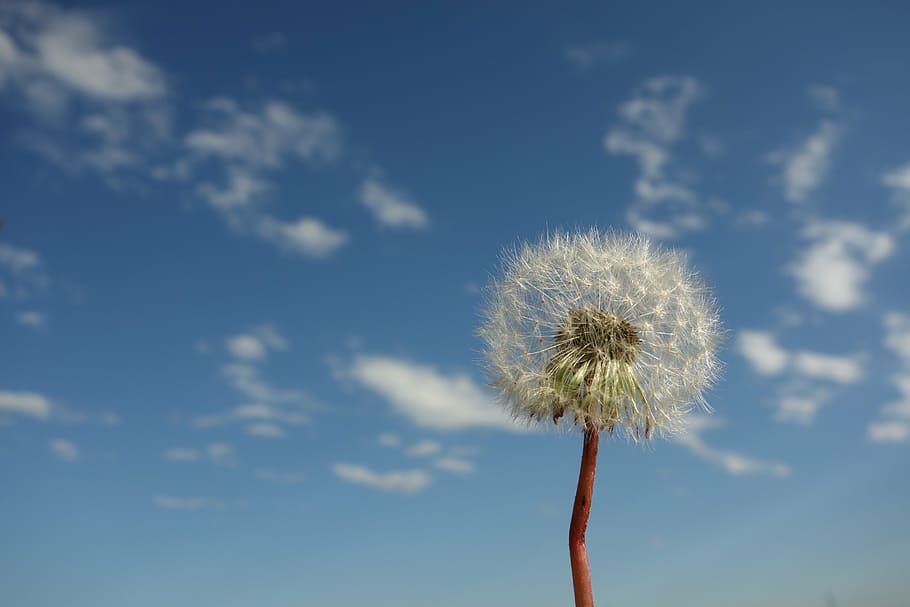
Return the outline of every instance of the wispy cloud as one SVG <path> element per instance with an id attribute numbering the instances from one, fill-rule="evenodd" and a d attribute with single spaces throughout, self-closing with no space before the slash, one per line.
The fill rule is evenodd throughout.
<path id="1" fill-rule="evenodd" d="M 423 440 L 409 447 L 405 452 L 408 455 L 412 457 L 425 457 L 439 454 L 443 448 L 442 444 L 436 441 L 428 440 Z"/>
<path id="2" fill-rule="evenodd" d="M 70 463 L 78 461 L 80 458 L 80 451 L 77 445 L 71 441 L 59 438 L 50 441 L 48 445 L 52 453 L 62 460 Z"/>
<path id="3" fill-rule="evenodd" d="M 905 231 L 910 230 L 910 162 L 905 165 L 885 172 L 882 176 L 881 181 L 882 185 L 891 190 L 894 200 L 902 206 L 902 215 L 898 226 L 901 231 Z"/>
<path id="4" fill-rule="evenodd" d="M 729 473 L 735 475 L 769 475 L 782 478 L 790 476 L 791 469 L 786 463 L 759 459 L 747 456 L 734 451 L 715 448 L 707 444 L 701 436 L 703 432 L 713 430 L 723 426 L 723 422 L 716 417 L 696 416 L 690 417 L 688 429 L 674 438 L 675 442 L 687 448 L 693 455 L 719 466 Z"/>
<path id="5" fill-rule="evenodd" d="M 235 450 L 230 444 L 222 442 L 216 442 L 210 444 L 204 449 L 176 447 L 166 450 L 163 454 L 164 459 L 173 462 L 197 462 L 204 459 L 214 463 L 226 463 L 230 461 L 234 458 Z"/>
<path id="6" fill-rule="evenodd" d="M 455 474 L 462 475 L 467 475 L 473 473 L 475 469 L 475 465 L 472 461 L 462 458 L 450 456 L 446 456 L 434 460 L 434 466 L 439 469 Z"/>
<path id="7" fill-rule="evenodd" d="M 248 333 L 243 333 L 231 336 L 226 341 L 226 345 L 229 352 L 233 357 L 243 360 L 256 361 L 264 360 L 269 350 L 286 351 L 290 348 L 288 342 L 275 325 L 267 324 L 252 328 Z"/>
<path id="8" fill-rule="evenodd" d="M 369 177 L 363 183 L 360 190 L 360 199 L 363 205 L 369 210 L 380 225 L 391 228 L 407 228 L 422 229 L 429 226 L 429 218 L 426 212 L 404 192 L 389 188 L 376 177 Z"/>
<path id="9" fill-rule="evenodd" d="M 345 463 L 338 463 L 332 466 L 332 470 L 338 478 L 347 482 L 387 492 L 393 492 L 405 494 L 415 494 L 426 488 L 432 481 L 432 476 L 422 469 L 396 470 L 385 472 L 377 472 L 365 466 Z"/>
<path id="10" fill-rule="evenodd" d="M 418 426 L 436 430 L 448 431 L 484 427 L 516 431 L 520 431 L 524 428 L 516 422 L 476 384 L 472 378 L 464 374 L 445 375 L 434 367 L 388 356 L 374 356 L 360 355 L 355 358 L 343 374 L 362 386 L 377 393 L 388 401 L 396 412 L 404 416 Z"/>
<path id="11" fill-rule="evenodd" d="M 785 270 L 796 279 L 799 293 L 817 307 L 834 312 L 841 312 L 858 308 L 868 299 L 866 286 L 874 266 L 891 256 L 895 250 L 895 240 L 889 233 L 872 231 L 861 224 L 856 222 L 810 219 L 801 234 L 807 244 L 797 258 Z"/>
<path id="12" fill-rule="evenodd" d="M 684 138 L 686 116 L 691 106 L 703 93 L 697 80 L 691 77 L 664 76 L 645 81 L 636 95 L 621 105 L 619 111 L 621 123 L 610 129 L 604 139 L 604 145 L 609 154 L 633 156 L 639 164 L 639 176 L 634 185 L 636 200 L 627 210 L 627 219 L 635 229 L 658 238 L 675 238 L 685 232 L 702 229 L 706 224 L 706 206 L 695 191 L 688 186 L 683 177 L 683 172 L 676 168 L 672 154 L 672 146 Z"/>
<path id="13" fill-rule="evenodd" d="M 767 157 L 771 163 L 780 166 L 782 171 L 780 177 L 786 200 L 795 203 L 803 203 L 823 184 L 828 174 L 834 149 L 840 138 L 842 129 L 834 121 L 826 119 L 821 121 L 817 129 L 798 145 L 792 148 L 775 151 Z"/>
<path id="14" fill-rule="evenodd" d="M 882 318 L 885 331 L 884 347 L 895 354 L 898 362 L 898 370 L 892 375 L 891 380 L 899 395 L 897 400 L 886 404 L 882 407 L 878 419 L 870 423 L 867 429 L 867 437 L 874 442 L 884 442 L 901 443 L 910 441 L 910 315 L 899 312 L 890 312 Z"/>
<path id="15" fill-rule="evenodd" d="M 864 358 L 861 354 L 835 355 L 805 350 L 788 350 L 779 345 L 775 336 L 769 332 L 753 330 L 743 330 L 738 333 L 736 345 L 737 350 L 757 373 L 767 376 L 783 377 L 785 381 L 777 387 L 776 420 L 806 424 L 812 423 L 819 410 L 832 398 L 831 385 L 846 385 L 858 383 L 865 377 Z"/>
<path id="16" fill-rule="evenodd" d="M 40 394 L 32 392 L 20 392 L 0 391 L 0 413 L 6 413 L 22 415 L 39 419 L 46 419 L 50 417 L 53 407 L 50 399 Z"/>
<path id="17" fill-rule="evenodd" d="M 47 318 L 45 314 L 36 310 L 25 310 L 18 313 L 17 312 L 16 319 L 19 324 L 33 329 L 44 329 L 47 325 Z"/>

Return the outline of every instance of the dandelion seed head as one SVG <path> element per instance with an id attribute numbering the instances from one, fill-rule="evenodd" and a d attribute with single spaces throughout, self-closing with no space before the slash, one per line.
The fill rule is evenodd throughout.
<path id="1" fill-rule="evenodd" d="M 639 235 L 592 230 L 585 232 L 555 232 L 532 244 L 525 243 L 504 253 L 501 276 L 489 284 L 480 335 L 484 342 L 489 380 L 517 419 L 560 422 L 621 432 L 635 440 L 682 430 L 686 415 L 695 407 L 707 408 L 702 393 L 716 380 L 720 367 L 716 354 L 722 333 L 714 299 L 680 252 L 660 248 Z"/>

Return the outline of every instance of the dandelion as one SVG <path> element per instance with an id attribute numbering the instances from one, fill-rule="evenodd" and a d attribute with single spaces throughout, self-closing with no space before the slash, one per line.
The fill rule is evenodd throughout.
<path id="1" fill-rule="evenodd" d="M 582 459 L 569 539 L 576 606 L 594 606 L 584 537 L 590 509 L 600 431 L 619 432 L 637 442 L 683 430 L 686 415 L 695 407 L 707 408 L 702 392 L 716 379 L 720 367 L 715 354 L 722 333 L 713 297 L 679 252 L 663 249 L 636 235 L 593 230 L 582 233 L 553 233 L 535 244 L 525 244 L 504 254 L 502 277 L 491 282 L 480 335 L 485 343 L 488 372 L 492 385 L 517 419 L 581 427 L 584 433 Z"/>

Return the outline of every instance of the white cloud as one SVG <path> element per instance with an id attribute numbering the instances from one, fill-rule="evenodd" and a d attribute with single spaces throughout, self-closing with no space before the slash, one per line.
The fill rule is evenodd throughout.
<path id="1" fill-rule="evenodd" d="M 254 205 L 269 188 L 271 184 L 248 169 L 236 167 L 229 167 L 226 171 L 226 181 L 221 184 L 215 184 L 208 182 L 203 182 L 197 186 L 196 193 L 208 201 L 211 206 L 223 213 L 228 213 Z M 240 220 L 235 220 L 238 224 Z"/>
<path id="2" fill-rule="evenodd" d="M 690 106 L 701 96 L 701 87 L 695 78 L 663 76 L 645 81 L 638 93 L 619 107 L 621 123 L 608 131 L 604 139 L 604 147 L 610 154 L 631 156 L 637 159 L 639 166 L 639 175 L 634 188 L 636 200 L 627 210 L 626 218 L 635 229 L 658 238 L 674 238 L 685 232 L 703 229 L 707 224 L 704 204 L 690 187 L 686 185 L 679 171 L 672 175 L 673 161 L 671 147 L 685 137 L 685 119 Z"/>
<path id="3" fill-rule="evenodd" d="M 190 448 L 171 448 L 164 452 L 163 456 L 166 460 L 176 462 L 193 462 L 198 461 L 200 457 L 198 450 Z"/>
<path id="4" fill-rule="evenodd" d="M 738 333 L 737 344 L 737 349 L 747 360 L 755 371 L 764 375 L 775 375 L 783 371 L 789 361 L 789 353 L 780 347 L 776 342 L 774 336 L 766 332 L 750 330 L 743 330 Z"/>
<path id="5" fill-rule="evenodd" d="M 802 235 L 809 243 L 796 260 L 787 267 L 787 272 L 797 280 L 799 293 L 809 301 L 822 309 L 839 312 L 857 308 L 867 299 L 866 286 L 873 266 L 890 257 L 895 251 L 894 237 L 884 232 L 875 232 L 858 223 L 843 221 L 812 220 L 805 228 Z"/>
<path id="6" fill-rule="evenodd" d="M 339 463 L 331 467 L 336 476 L 344 481 L 388 492 L 395 492 L 405 494 L 414 494 L 426 488 L 433 479 L 426 471 L 418 469 L 406 470 L 396 470 L 383 473 L 376 472 L 365 466 L 353 464 Z"/>
<path id="7" fill-rule="evenodd" d="M 236 335 L 227 339 L 227 347 L 232 356 L 245 360 L 250 360 L 254 361 L 263 360 L 266 356 L 267 350 L 265 344 L 256 337 L 251 335 Z"/>
<path id="8" fill-rule="evenodd" d="M 891 190 L 895 201 L 903 206 L 903 215 L 899 223 L 898 228 L 903 231 L 910 230 L 910 163 L 901 167 L 888 171 L 882 175 L 881 181 L 883 185 Z"/>
<path id="9" fill-rule="evenodd" d="M 423 457 L 435 455 L 441 452 L 443 447 L 439 442 L 430 440 L 423 440 L 413 445 L 406 450 L 406 454 L 413 457 Z"/>
<path id="10" fill-rule="evenodd" d="M 234 450 L 232 446 L 223 442 L 211 443 L 207 448 L 206 453 L 211 461 L 216 462 L 222 462 L 231 458 L 234 454 Z"/>
<path id="11" fill-rule="evenodd" d="M 811 423 L 820 409 L 831 399 L 831 392 L 821 383 L 852 384 L 861 381 L 865 374 L 862 356 L 856 354 L 848 355 L 834 355 L 808 351 L 788 351 L 779 345 L 774 335 L 765 331 L 741 330 L 737 339 L 737 348 L 757 373 L 768 376 L 786 375 L 790 380 L 779 387 L 776 402 L 777 411 L 775 417 L 779 421 L 807 424 Z"/>
<path id="12" fill-rule="evenodd" d="M 387 447 L 398 447 L 401 443 L 401 439 L 397 435 L 389 433 L 383 433 L 378 436 L 377 441 L 380 446 Z"/>
<path id="13" fill-rule="evenodd" d="M 41 394 L 30 392 L 18 392 L 0 391 L 0 413 L 13 413 L 41 419 L 46 419 L 50 416 L 53 407 L 51 401 Z"/>
<path id="14" fill-rule="evenodd" d="M 198 416 L 191 421 L 196 428 L 209 428 L 232 423 L 249 423 L 253 422 L 273 424 L 303 425 L 309 422 L 309 417 L 294 406 L 287 404 L 250 403 L 238 406 L 225 412 Z"/>
<path id="15" fill-rule="evenodd" d="M 246 429 L 249 434 L 258 438 L 277 439 L 284 438 L 286 434 L 283 428 L 277 424 L 266 422 L 261 422 L 248 425 Z"/>
<path id="16" fill-rule="evenodd" d="M 794 362 L 797 372 L 808 377 L 827 380 L 844 384 L 856 383 L 864 377 L 864 370 L 860 361 L 853 357 L 826 355 L 813 352 L 804 351 L 795 353 Z"/>
<path id="17" fill-rule="evenodd" d="M 619 62 L 627 58 L 631 53 L 631 48 L 627 43 L 619 41 L 608 42 L 604 41 L 590 42 L 592 43 L 570 45 L 565 48 L 563 53 L 566 60 L 582 70 L 587 70 L 601 64 L 611 64 Z"/>
<path id="18" fill-rule="evenodd" d="M 474 463 L 468 460 L 450 456 L 445 456 L 434 461 L 434 466 L 442 470 L 452 473 L 462 475 L 471 474 L 475 469 Z"/>
<path id="19" fill-rule="evenodd" d="M 485 427 L 517 431 L 521 431 L 523 427 L 515 421 L 466 374 L 444 375 L 433 367 L 387 356 L 373 356 L 361 355 L 354 359 L 346 375 L 363 386 L 377 393 L 389 401 L 395 411 L 409 419 L 418 426 L 435 430 L 451 431 L 479 427 Z"/>
<path id="20" fill-rule="evenodd" d="M 290 222 L 279 220 L 269 216 L 263 216 L 259 220 L 256 234 L 261 238 L 274 244 L 286 251 L 313 258 L 319 258 L 326 257 L 342 247 L 350 240 L 346 232 L 332 228 L 315 218 L 309 217 L 302 217 Z"/>
<path id="21" fill-rule="evenodd" d="M 201 497 L 181 497 L 173 496 L 159 495 L 154 497 L 153 502 L 160 508 L 173 510 L 194 511 L 201 510 L 209 505 L 209 501 Z"/>
<path id="22" fill-rule="evenodd" d="M 36 252 L 29 250 L 15 247 L 4 243 L 0 243 L 0 266 L 4 266 L 17 273 L 37 269 L 41 264 L 40 256 Z"/>
<path id="23" fill-rule="evenodd" d="M 222 368 L 222 372 L 234 389 L 248 397 L 254 400 L 269 403 L 305 403 L 310 401 L 309 397 L 301 391 L 290 389 L 281 389 L 273 387 L 262 378 L 258 368 L 248 363 L 235 362 L 227 364 Z"/>
<path id="24" fill-rule="evenodd" d="M 425 211 L 412 200 L 403 192 L 391 189 L 374 177 L 370 177 L 365 180 L 360 189 L 360 200 L 371 212 L 376 220 L 383 226 L 393 228 L 413 228 L 420 229 L 428 227 L 429 219 Z"/>
<path id="25" fill-rule="evenodd" d="M 46 327 L 47 321 L 46 315 L 44 313 L 34 310 L 26 310 L 18 313 L 16 317 L 18 324 L 35 329 L 42 329 Z"/>
<path id="26" fill-rule="evenodd" d="M 780 150 L 769 155 L 769 161 L 782 167 L 782 178 L 785 198 L 792 203 L 802 203 L 816 190 L 822 185 L 828 174 L 833 151 L 841 135 L 841 127 L 829 120 L 823 120 L 816 131 L 796 148 L 791 150 Z"/>
<path id="27" fill-rule="evenodd" d="M 80 457 L 80 451 L 77 445 L 70 441 L 65 439 L 54 439 L 48 443 L 50 450 L 59 458 L 68 462 L 76 462 Z"/>
<path id="28" fill-rule="evenodd" d="M 5 82 L 11 83 L 33 102 L 43 105 L 66 103 L 63 99 L 69 94 L 76 94 L 95 101 L 112 102 L 133 102 L 161 98 L 168 93 L 168 81 L 160 69 L 134 49 L 111 41 L 109 33 L 102 28 L 102 22 L 74 9 L 65 11 L 40 2 L 12 2 L 0 7 L 0 14 L 7 27 L 0 42 L 0 88 Z"/>
<path id="29" fill-rule="evenodd" d="M 910 422 L 894 420 L 888 421 L 878 421 L 870 423 L 867 428 L 867 436 L 870 441 L 878 443 L 905 443 L 910 441 Z"/>
<path id="30" fill-rule="evenodd" d="M 692 416 L 689 421 L 689 429 L 673 438 L 677 443 L 685 447 L 694 455 L 719 466 L 732 475 L 747 475 L 764 474 L 782 478 L 787 477 L 792 473 L 790 467 L 784 463 L 752 458 L 733 451 L 719 449 L 709 446 L 701 437 L 701 432 L 718 428 L 724 424 L 719 419 L 702 416 Z"/>

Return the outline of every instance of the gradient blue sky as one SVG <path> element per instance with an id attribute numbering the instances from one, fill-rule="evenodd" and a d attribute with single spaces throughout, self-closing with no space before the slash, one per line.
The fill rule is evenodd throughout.
<path id="1" fill-rule="evenodd" d="M 478 309 L 501 248 L 558 227 L 637 229 L 686 251 L 717 294 L 727 330 L 724 380 L 707 396 L 716 413 L 694 418 L 689 433 L 645 448 L 613 440 L 603 443 L 588 542 L 598 604 L 619 606 L 908 607 L 910 547 L 910 287 L 909 11 L 903 3 L 529 3 L 519 12 L 505 3 L 309 4 L 46 3 L 3 1 L 0 10 L 0 297 L 0 603 L 11 607 L 282 606 L 566 605 L 572 602 L 566 539 L 581 444 L 578 434 L 520 431 L 498 415 L 479 368 Z"/>

